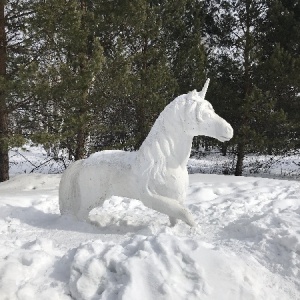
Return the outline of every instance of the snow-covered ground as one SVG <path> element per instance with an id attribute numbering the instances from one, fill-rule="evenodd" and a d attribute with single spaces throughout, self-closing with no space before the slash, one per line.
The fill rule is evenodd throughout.
<path id="1" fill-rule="evenodd" d="M 247 176 L 254 176 L 278 179 L 276 178 L 285 179 L 300 179 L 300 152 L 296 152 L 280 156 L 268 155 L 246 155 L 244 161 L 244 167 L 243 174 Z M 190 173 L 219 174 L 233 174 L 236 162 L 236 158 L 231 155 L 223 157 L 219 152 L 206 155 L 197 159 L 189 159 L 188 169 Z"/>
<path id="2" fill-rule="evenodd" d="M 171 228 L 166 216 L 145 207 L 139 201 L 113 197 L 103 207 L 92 212 L 93 225 L 77 221 L 70 217 L 60 216 L 58 208 L 58 187 L 61 175 L 33 173 L 14 176 L 9 181 L 0 184 L 0 299 L 8 300 L 59 299 L 92 299 L 161 300 L 209 299 L 213 300 L 276 299 L 300 299 L 300 181 L 277 180 L 249 177 L 241 177 L 207 174 L 191 174 L 186 206 L 192 211 L 198 224 L 198 228 L 191 228 L 182 222 Z M 17 165 L 12 173 L 20 173 Z M 47 159 L 44 153 L 36 161 L 42 158 Z"/>

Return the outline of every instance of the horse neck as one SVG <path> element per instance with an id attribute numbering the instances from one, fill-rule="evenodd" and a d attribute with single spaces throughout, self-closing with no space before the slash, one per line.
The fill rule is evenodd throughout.
<path id="1" fill-rule="evenodd" d="M 191 149 L 193 137 L 187 135 L 184 131 L 182 127 L 176 122 L 171 122 L 160 115 L 156 121 L 147 137 L 141 146 L 139 152 L 150 151 L 157 141 L 160 145 L 160 143 L 168 143 L 170 154 L 167 155 L 167 159 L 166 163 L 171 165 L 173 165 L 169 167 L 176 167 L 181 166 L 185 167 L 190 156 Z M 168 159 L 169 156 L 172 159 Z M 162 145 L 159 146 L 162 148 Z"/>
<path id="2" fill-rule="evenodd" d="M 186 135 L 183 130 L 178 128 L 175 133 L 173 137 L 174 147 L 174 155 L 176 163 L 181 166 L 186 167 L 188 160 L 189 159 L 191 150 L 193 137 Z"/>

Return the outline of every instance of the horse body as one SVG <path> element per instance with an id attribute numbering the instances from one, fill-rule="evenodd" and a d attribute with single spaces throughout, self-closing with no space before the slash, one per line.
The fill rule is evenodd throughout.
<path id="1" fill-rule="evenodd" d="M 172 175 L 169 174 L 164 177 L 164 183 L 153 184 L 153 181 L 147 182 L 144 174 L 140 175 L 141 167 L 138 162 L 138 152 L 114 151 L 105 151 L 105 155 L 101 152 L 95 153 L 85 160 L 80 160 L 72 164 L 64 173 L 61 180 L 59 192 L 60 206 L 60 210 L 62 214 L 68 214 L 76 216 L 80 220 L 88 220 L 89 213 L 93 208 L 101 206 L 105 200 L 113 196 L 117 196 L 140 200 L 148 207 L 169 215 L 173 223 L 177 219 L 182 219 L 192 225 L 192 218 L 187 210 L 180 205 L 186 198 L 186 189 L 188 182 L 188 175 L 185 167 L 180 166 L 172 169 Z"/>
<path id="2" fill-rule="evenodd" d="M 92 154 L 89 158 L 75 162 L 65 172 L 62 177 L 59 190 L 59 202 L 61 214 L 71 214 L 82 220 L 88 220 L 88 214 L 94 208 L 102 205 L 104 201 L 114 195 L 140 200 L 146 206 L 169 216 L 173 225 L 179 218 L 191 226 L 195 225 L 192 215 L 183 205 L 188 185 L 188 175 L 186 165 L 190 154 L 193 136 L 198 135 L 207 135 L 218 139 L 222 141 L 229 140 L 233 134 L 232 126 L 215 113 L 210 103 L 204 99 L 208 83 L 207 82 L 202 91 L 198 93 L 194 91 L 188 94 L 179 96 L 166 107 L 157 119 L 147 137 L 137 152 L 115 151 L 104 151 Z"/>
<path id="3" fill-rule="evenodd" d="M 87 159 L 77 161 L 67 168 L 62 177 L 59 190 L 60 210 L 62 214 L 70 214 L 74 215 L 79 219 L 88 220 L 88 213 L 94 208 L 102 205 L 104 201 L 112 196 L 119 196 L 131 198 L 137 198 L 131 174 L 132 167 L 130 161 L 134 160 L 136 152 L 114 151 L 104 151 L 93 154 Z"/>

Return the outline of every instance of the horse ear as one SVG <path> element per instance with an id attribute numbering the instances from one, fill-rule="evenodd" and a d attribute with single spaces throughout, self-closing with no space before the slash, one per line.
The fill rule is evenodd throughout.
<path id="1" fill-rule="evenodd" d="M 196 90 L 192 90 L 194 91 L 189 92 L 187 96 L 187 99 L 190 100 L 196 100 L 198 98 L 198 94 Z"/>
<path id="2" fill-rule="evenodd" d="M 208 87 L 210 80 L 209 78 L 208 78 L 205 83 L 202 90 L 198 93 L 199 97 L 202 97 L 200 98 L 205 99 L 205 97 Z"/>

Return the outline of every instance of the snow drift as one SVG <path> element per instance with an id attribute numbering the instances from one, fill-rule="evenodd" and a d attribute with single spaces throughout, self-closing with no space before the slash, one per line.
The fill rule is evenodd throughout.
<path id="1" fill-rule="evenodd" d="M 125 300 L 142 299 L 229 299 L 244 300 L 253 299 L 288 300 L 299 299 L 300 285 L 300 184 L 296 181 L 270 180 L 266 179 L 211 175 L 191 175 L 187 196 L 187 206 L 192 212 L 199 226 L 192 229 L 183 222 L 170 229 L 167 216 L 147 208 L 140 201 L 117 197 L 107 200 L 102 207 L 91 211 L 91 217 L 95 225 L 79 221 L 69 216 L 59 216 L 58 195 L 59 175 L 30 174 L 17 176 L 7 182 L 0 184 L 0 229 L 1 233 L 0 256 L 0 299 L 18 300 L 81 299 Z"/>

